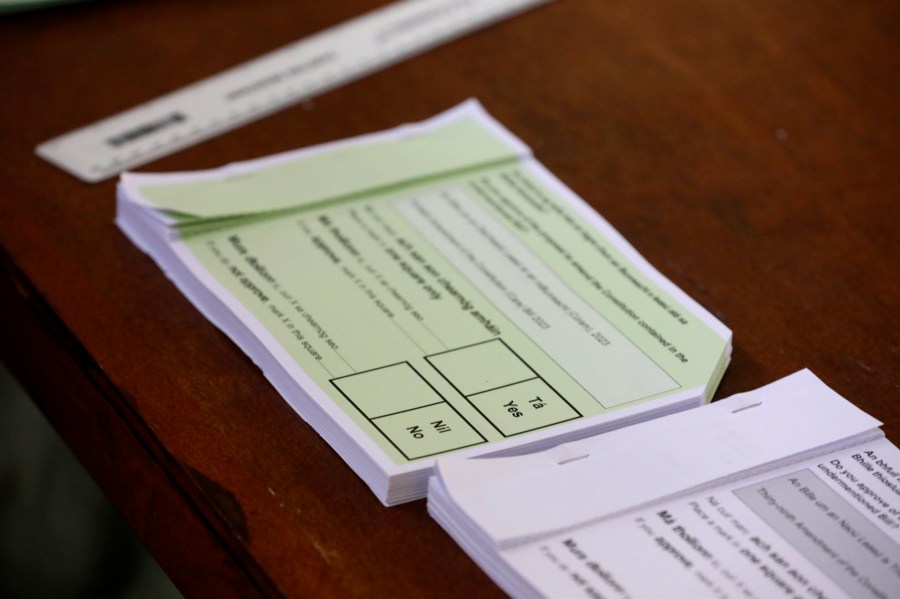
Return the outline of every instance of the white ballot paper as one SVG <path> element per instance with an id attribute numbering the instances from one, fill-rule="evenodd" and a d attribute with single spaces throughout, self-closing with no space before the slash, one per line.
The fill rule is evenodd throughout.
<path id="1" fill-rule="evenodd" d="M 440 459 L 429 487 L 428 511 L 497 584 L 514 597 L 594 598 L 721 597 L 748 598 L 795 597 L 900 598 L 900 451 L 882 436 L 878 422 L 835 393 L 808 371 L 802 371 L 760 389 L 693 410 L 527 456 L 481 460 Z"/>

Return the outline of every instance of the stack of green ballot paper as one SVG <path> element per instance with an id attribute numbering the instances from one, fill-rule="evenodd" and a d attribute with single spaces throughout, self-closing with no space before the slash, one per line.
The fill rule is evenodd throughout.
<path id="1" fill-rule="evenodd" d="M 117 224 L 134 243 L 152 257 L 191 302 L 249 356 L 295 411 L 313 426 L 386 505 L 424 497 L 436 457 L 508 456 L 544 449 L 709 402 L 731 356 L 731 332 L 646 262 L 609 224 L 533 158 L 528 147 L 488 115 L 476 101 L 469 101 L 428 121 L 370 135 L 201 172 L 122 175 L 118 189 Z"/>

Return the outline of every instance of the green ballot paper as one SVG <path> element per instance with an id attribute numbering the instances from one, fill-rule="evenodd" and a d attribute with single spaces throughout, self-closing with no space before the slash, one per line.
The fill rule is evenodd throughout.
<path id="1" fill-rule="evenodd" d="M 119 185 L 118 224 L 137 245 L 151 255 L 188 298 L 249 355 L 297 412 L 322 435 L 387 505 L 422 497 L 436 456 L 512 455 L 545 448 L 708 402 L 730 358 L 730 331 L 656 271 L 613 228 L 531 156 L 530 150 L 472 100 L 423 123 L 204 172 L 167 174 L 123 174 Z"/>

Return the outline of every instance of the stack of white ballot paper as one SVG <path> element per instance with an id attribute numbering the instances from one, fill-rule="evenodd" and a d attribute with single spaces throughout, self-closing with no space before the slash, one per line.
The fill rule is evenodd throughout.
<path id="1" fill-rule="evenodd" d="M 429 488 L 428 507 L 433 517 L 502 588 L 514 597 L 595 598 L 723 597 L 900 598 L 900 451 L 882 436 L 879 422 L 848 403 L 808 371 L 801 371 L 766 387 L 692 410 L 531 455 L 485 460 L 439 459 Z"/>
<path id="2" fill-rule="evenodd" d="M 201 172 L 166 174 L 123 174 L 118 187 L 117 223 L 136 245 L 149 254 L 198 309 L 242 348 L 301 417 L 311 424 L 387 505 L 424 497 L 435 458 L 450 453 L 463 457 L 522 454 L 672 413 L 709 401 L 730 359 L 732 337 L 728 329 L 648 264 L 613 228 L 531 156 L 530 149 L 489 116 L 476 101 L 470 101 L 428 121 L 375 134 Z"/>

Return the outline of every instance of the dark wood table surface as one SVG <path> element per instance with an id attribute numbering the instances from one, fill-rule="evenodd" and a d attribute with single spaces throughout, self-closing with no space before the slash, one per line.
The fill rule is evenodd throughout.
<path id="1" fill-rule="evenodd" d="M 730 0 L 638 1 L 560 0 L 143 167 L 153 171 L 198 169 L 369 132 L 428 117 L 473 95 L 533 149 L 540 160 L 610 221 L 649 261 L 734 330 L 734 356 L 716 397 L 752 389 L 807 366 L 844 396 L 884 421 L 888 438 L 900 443 L 900 268 L 900 4 L 896 0 L 760 2 Z M 121 0 L 77 4 L 0 18 L 0 220 L 3 359 L 179 587 L 189 596 L 501 596 L 500 592 L 426 514 L 424 501 L 385 509 L 314 431 L 294 414 L 246 357 L 195 310 L 154 265 L 113 225 L 115 180 L 87 185 L 34 156 L 35 144 L 183 86 L 386 3 L 382 0 L 278 1 Z"/>

